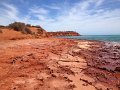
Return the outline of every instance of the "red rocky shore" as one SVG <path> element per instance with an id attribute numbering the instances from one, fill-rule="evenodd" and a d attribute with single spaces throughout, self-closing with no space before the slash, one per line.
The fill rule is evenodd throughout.
<path id="1" fill-rule="evenodd" d="M 93 41 L 81 40 L 76 40 L 60 38 L 44 38 L 40 39 L 36 39 L 14 40 L 8 40 L 0 41 L 0 90 L 15 90 L 13 89 L 20 90 L 120 90 L 120 44 L 118 43 Z"/>

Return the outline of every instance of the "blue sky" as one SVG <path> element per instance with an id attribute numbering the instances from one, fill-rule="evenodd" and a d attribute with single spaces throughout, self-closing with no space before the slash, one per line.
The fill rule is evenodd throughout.
<path id="1" fill-rule="evenodd" d="M 83 35 L 101 35 L 120 34 L 120 0 L 1 0 L 0 3 L 0 24 L 3 25 L 7 25 L 11 23 L 11 22 L 18 21 L 28 23 L 34 25 L 39 25 L 41 26 L 48 31 L 62 31 L 71 30 L 76 31 Z"/>

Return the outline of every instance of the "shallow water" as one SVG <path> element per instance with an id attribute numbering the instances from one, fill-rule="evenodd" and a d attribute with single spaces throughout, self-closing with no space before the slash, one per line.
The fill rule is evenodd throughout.
<path id="1" fill-rule="evenodd" d="M 61 38 L 69 38 L 76 39 L 89 40 L 93 40 L 106 41 L 119 42 L 120 42 L 120 35 L 84 35 L 80 36 L 65 36 Z"/>

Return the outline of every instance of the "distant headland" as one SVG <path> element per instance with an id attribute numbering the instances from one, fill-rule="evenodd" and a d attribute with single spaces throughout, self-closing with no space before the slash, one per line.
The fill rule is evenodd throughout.
<path id="1" fill-rule="evenodd" d="M 1 39 L 6 40 L 10 40 L 23 39 L 28 38 L 26 39 L 31 38 L 38 38 L 47 37 L 62 36 L 79 36 L 80 34 L 74 31 L 61 31 L 53 32 L 49 32 L 41 27 L 42 26 L 36 25 L 36 26 L 28 24 L 27 24 L 20 22 L 15 22 L 8 25 L 9 26 L 4 26 L 0 25 L 0 41 Z"/>

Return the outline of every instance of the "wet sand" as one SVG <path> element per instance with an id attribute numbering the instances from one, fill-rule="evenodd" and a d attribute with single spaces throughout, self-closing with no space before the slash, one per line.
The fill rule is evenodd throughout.
<path id="1" fill-rule="evenodd" d="M 17 40 L 1 41 L 0 44 L 0 90 L 120 90 L 120 44 L 94 41 L 78 40 L 67 39 L 53 38 L 45 38 L 41 39 L 35 39 Z"/>

